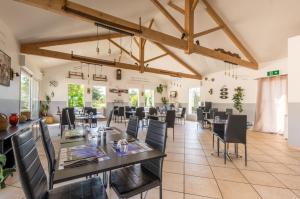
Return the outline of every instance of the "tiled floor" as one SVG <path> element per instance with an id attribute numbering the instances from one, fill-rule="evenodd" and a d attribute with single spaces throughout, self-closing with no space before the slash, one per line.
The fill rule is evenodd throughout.
<path id="1" fill-rule="evenodd" d="M 248 131 L 248 167 L 244 166 L 244 158 L 229 160 L 225 166 L 222 157 L 217 157 L 216 154 L 212 155 L 212 134 L 207 130 L 197 130 L 197 125 L 193 122 L 186 122 L 186 125 L 176 125 L 175 132 L 175 142 L 172 138 L 172 131 L 170 128 L 167 144 L 167 158 L 165 158 L 163 172 L 163 195 L 165 199 L 207 199 L 212 198 L 235 199 L 289 199 L 300 198 L 300 150 L 288 147 L 287 142 L 282 136 L 271 134 L 266 134 Z M 0 190 L 0 198 L 24 198 L 20 183 L 16 177 L 7 180 L 8 186 L 4 190 Z M 58 149 L 58 127 L 51 127 L 52 137 L 56 148 Z M 44 152 L 40 142 L 38 142 L 40 155 L 45 171 L 47 171 L 47 164 Z M 158 189 L 153 189 L 147 193 L 147 199 L 153 199 L 158 198 Z M 117 198 L 112 191 L 108 190 L 109 198 Z M 244 146 L 239 146 L 239 153 L 243 156 Z M 146 130 L 139 133 L 140 138 L 144 139 Z M 121 125 L 124 129 L 124 124 L 114 124 L 119 127 Z"/>

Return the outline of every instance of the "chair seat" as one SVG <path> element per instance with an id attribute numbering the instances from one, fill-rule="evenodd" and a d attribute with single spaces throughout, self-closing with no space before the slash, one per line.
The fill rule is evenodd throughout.
<path id="1" fill-rule="evenodd" d="M 48 198 L 49 199 L 84 199 L 82 198 L 89 199 L 106 199 L 108 198 L 104 187 L 100 178 L 91 178 L 91 179 L 84 181 L 74 183 L 53 189 L 53 190 L 49 191 Z"/>
<path id="2" fill-rule="evenodd" d="M 115 190 L 119 197 L 120 198 L 128 198 L 143 192 L 160 185 L 160 180 L 156 176 L 140 165 L 139 164 L 137 165 L 131 166 L 111 171 L 111 187 Z"/>

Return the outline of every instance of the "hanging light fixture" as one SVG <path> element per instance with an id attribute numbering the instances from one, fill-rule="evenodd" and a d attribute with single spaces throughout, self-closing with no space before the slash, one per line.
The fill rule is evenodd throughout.
<path id="1" fill-rule="evenodd" d="M 133 56 L 132 49 L 132 43 L 133 37 L 131 35 L 130 46 L 130 56 L 132 57 Z"/>
<path id="2" fill-rule="evenodd" d="M 99 38 L 97 41 L 97 45 L 96 50 L 98 56 L 100 52 L 99 45 Z M 99 36 L 99 26 L 97 26 L 97 39 Z"/>
<path id="3" fill-rule="evenodd" d="M 120 49 L 119 62 L 121 62 L 122 55 L 123 51 L 121 47 Z M 122 38 L 120 38 L 120 45 L 122 48 Z"/>
<path id="4" fill-rule="evenodd" d="M 108 51 L 108 55 L 111 55 L 111 43 L 109 38 L 108 43 L 108 47 L 109 45 Z M 109 29 L 109 36 L 111 32 Z"/>

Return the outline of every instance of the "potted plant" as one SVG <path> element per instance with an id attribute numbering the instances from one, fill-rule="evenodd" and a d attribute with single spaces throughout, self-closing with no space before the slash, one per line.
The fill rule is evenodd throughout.
<path id="1" fill-rule="evenodd" d="M 0 187 L 1 189 L 5 188 L 6 184 L 5 185 L 5 181 L 9 176 L 13 176 L 13 172 L 17 171 L 13 168 L 4 168 L 6 169 L 2 168 L 5 166 L 6 162 L 6 156 L 4 154 L 0 154 Z"/>
<path id="2" fill-rule="evenodd" d="M 243 112 L 243 108 L 242 103 L 244 95 L 244 89 L 242 87 L 238 87 L 234 89 L 235 92 L 232 99 L 234 104 L 235 105 L 233 105 L 236 110 L 240 113 Z"/>
<path id="3" fill-rule="evenodd" d="M 46 119 L 46 123 L 48 124 L 52 124 L 54 121 L 53 117 L 48 114 L 49 109 L 51 101 L 51 99 L 49 95 L 46 95 L 45 98 L 45 102 L 41 102 L 41 105 L 40 109 L 41 109 L 40 111 L 42 116 Z"/>
<path id="4" fill-rule="evenodd" d="M 163 85 L 161 84 L 160 83 L 158 87 L 156 87 L 157 94 L 158 93 L 162 94 L 163 90 Z"/>

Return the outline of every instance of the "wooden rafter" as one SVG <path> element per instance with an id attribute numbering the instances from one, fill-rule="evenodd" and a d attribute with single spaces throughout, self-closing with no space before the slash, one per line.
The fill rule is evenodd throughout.
<path id="1" fill-rule="evenodd" d="M 158 0 L 151 0 L 152 2 L 162 13 L 175 27 L 176 28 L 182 33 L 186 33 L 184 29 L 176 20 L 163 6 Z"/>
<path id="2" fill-rule="evenodd" d="M 184 61 L 171 51 L 168 48 L 161 44 L 156 42 L 155 44 L 163 51 L 166 53 L 179 63 L 184 67 L 193 73 L 197 76 L 202 77 L 200 73 L 197 71 L 191 66 Z"/>
<path id="3" fill-rule="evenodd" d="M 158 59 L 168 55 L 168 53 L 163 53 L 165 54 L 162 54 L 158 56 L 154 57 L 144 61 L 144 63 L 147 63 Z"/>
<path id="4" fill-rule="evenodd" d="M 139 46 L 139 52 L 140 68 L 140 72 L 143 73 L 145 72 L 145 68 L 144 61 L 145 52 L 144 49 L 145 49 L 143 44 L 145 39 L 141 38 L 140 37 Z"/>
<path id="5" fill-rule="evenodd" d="M 46 41 L 36 42 L 24 44 L 26 45 L 30 45 L 34 46 L 38 48 L 45 47 L 61 45 L 64 45 L 78 43 L 89 42 L 93 41 L 110 39 L 123 37 L 126 36 L 126 35 L 118 33 L 110 33 L 112 34 L 95 35 L 89 36 L 85 36 L 69 38 Z"/>
<path id="6" fill-rule="evenodd" d="M 208 34 L 222 29 L 222 27 L 218 26 L 219 27 L 212 28 L 201 32 L 197 33 L 194 34 L 194 38 L 195 38 L 206 35 Z"/>
<path id="7" fill-rule="evenodd" d="M 174 9 L 175 10 L 184 15 L 185 13 L 184 9 L 183 9 L 175 4 L 174 4 L 172 0 L 169 0 L 168 3 L 168 5 Z"/>
<path id="8" fill-rule="evenodd" d="M 120 49 L 128 55 L 136 61 L 139 62 L 141 61 L 133 55 L 131 54 L 133 53 L 131 53 L 124 48 L 120 45 L 111 39 L 108 39 L 111 43 Z"/>
<path id="9" fill-rule="evenodd" d="M 21 2 L 44 9 L 61 15 L 68 16 L 79 19 L 89 22 L 93 24 L 100 21 L 104 22 L 108 21 L 113 23 L 114 27 L 121 29 L 125 27 L 127 31 L 133 34 L 138 37 L 141 37 L 150 41 L 157 42 L 183 50 L 187 49 L 187 42 L 170 35 L 154 30 L 148 28 L 135 23 L 130 22 L 125 20 L 108 14 L 97 10 L 92 9 L 82 5 L 72 2 L 64 0 L 14 0 L 20 2 Z M 214 58 L 219 60 L 231 62 L 236 64 L 254 69 L 258 69 L 258 64 L 254 62 L 238 59 L 229 55 L 223 53 L 217 52 L 211 49 L 201 46 L 194 45 L 193 47 L 195 53 Z M 68 12 L 62 7 L 66 8 L 67 7 L 78 11 L 76 12 Z M 94 16 L 92 18 L 86 16 Z"/>
<path id="10" fill-rule="evenodd" d="M 110 67 L 126 69 L 131 70 L 140 71 L 139 67 L 136 66 L 136 65 L 119 62 L 110 61 L 106 60 L 89 57 L 71 54 L 55 51 L 43 49 L 36 48 L 28 45 L 22 45 L 21 48 L 21 53 L 47 57 L 66 60 L 72 61 L 76 61 L 85 63 L 94 64 L 99 64 L 104 65 Z M 199 77 L 195 75 L 188 74 L 160 69 L 157 68 L 163 68 L 161 67 L 153 68 L 149 67 L 145 67 L 145 72 L 153 73 L 158 74 L 184 78 L 199 79 Z"/>
<path id="11" fill-rule="evenodd" d="M 192 10 L 192 6 L 193 0 L 185 0 L 185 30 L 187 33 L 187 43 L 188 43 L 187 47 L 186 52 L 190 54 L 191 53 L 193 52 L 194 42 L 194 11 Z"/>
<path id="12" fill-rule="evenodd" d="M 251 54 L 242 43 L 235 35 L 232 31 L 226 24 L 222 19 L 216 12 L 208 2 L 207 0 L 202 0 L 206 7 L 206 10 L 208 13 L 217 24 L 222 27 L 222 28 L 225 33 L 231 40 L 236 46 L 245 56 L 249 61 L 256 65 L 258 65 L 257 62 Z"/>
<path id="13" fill-rule="evenodd" d="M 151 29 L 152 29 L 153 23 L 154 23 L 154 19 L 152 18 L 149 24 L 148 28 Z M 144 39 L 143 46 L 144 48 L 145 46 L 145 45 L 147 41 L 148 40 Z"/>
<path id="14" fill-rule="evenodd" d="M 192 10 L 194 11 L 197 6 L 199 2 L 199 0 L 194 0 L 192 6 Z"/>

